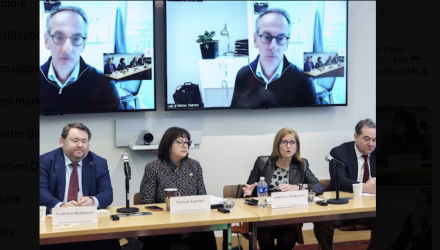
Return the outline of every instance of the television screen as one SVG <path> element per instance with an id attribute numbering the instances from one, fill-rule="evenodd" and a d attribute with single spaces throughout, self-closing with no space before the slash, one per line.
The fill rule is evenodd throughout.
<path id="1" fill-rule="evenodd" d="M 348 1 L 208 1 L 164 1 L 165 16 L 166 66 L 165 90 L 166 110 L 209 109 L 254 109 L 288 107 L 339 106 L 347 106 L 347 55 Z"/>
<path id="2" fill-rule="evenodd" d="M 93 113 L 139 111 L 156 111 L 155 88 L 154 29 L 154 1 L 40 1 L 40 34 L 45 34 L 40 37 L 40 115 L 53 115 L 83 113 Z"/>

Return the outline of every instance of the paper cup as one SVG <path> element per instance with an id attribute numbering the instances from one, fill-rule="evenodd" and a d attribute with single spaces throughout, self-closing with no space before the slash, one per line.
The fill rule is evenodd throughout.
<path id="1" fill-rule="evenodd" d="M 40 206 L 40 223 L 41 223 L 45 222 L 46 214 L 46 206 Z"/>
<path id="2" fill-rule="evenodd" d="M 358 184 L 353 184 L 353 189 L 354 197 L 357 198 L 362 197 L 363 183 L 356 183 Z"/>

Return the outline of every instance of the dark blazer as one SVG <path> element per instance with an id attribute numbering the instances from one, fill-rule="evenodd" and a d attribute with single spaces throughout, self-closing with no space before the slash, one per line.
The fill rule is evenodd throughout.
<path id="1" fill-rule="evenodd" d="M 360 182 L 357 181 L 358 171 L 358 165 L 357 158 L 355 150 L 355 141 L 344 143 L 334 148 L 330 151 L 330 155 L 335 158 L 343 162 L 347 167 L 345 169 L 341 167 L 339 169 L 339 183 L 340 191 L 353 192 L 352 184 Z M 336 168 L 333 163 L 329 162 L 329 168 L 331 179 L 330 183 L 326 191 L 334 191 L 336 188 L 335 182 L 336 174 Z M 370 154 L 370 172 L 372 177 L 376 177 L 376 150 Z"/>
<path id="2" fill-rule="evenodd" d="M 304 64 L 304 71 L 306 72 L 310 71 L 316 67 L 314 65 L 313 62 L 310 62 L 310 65 L 308 61 L 307 60 Z"/>
<path id="3" fill-rule="evenodd" d="M 118 67 L 117 68 L 118 71 L 123 70 L 125 70 L 127 67 L 125 63 L 119 63 Z"/>
<path id="4" fill-rule="evenodd" d="M 309 167 L 308 160 L 303 158 L 300 163 L 291 162 L 289 172 L 289 184 L 307 184 L 318 195 L 324 193 L 324 188 L 320 183 L 319 179 L 314 176 Z M 260 176 L 264 176 L 266 181 L 270 186 L 269 180 L 271 180 L 276 167 L 276 163 L 274 158 L 267 156 L 259 156 L 256 161 L 248 179 L 247 184 L 252 184 L 260 180 Z M 257 191 L 255 188 L 252 195 L 256 197 L 257 195 Z"/>
<path id="5" fill-rule="evenodd" d="M 411 220 L 412 214 L 409 214 L 406 219 L 401 233 L 398 238 L 393 244 L 390 248 L 394 250 L 405 249 L 410 241 L 420 249 L 432 249 L 432 225 L 430 225 L 426 228 L 425 232 L 420 232 L 413 236 L 414 231 Z"/>
<path id="6" fill-rule="evenodd" d="M 137 62 L 139 66 L 140 65 L 142 65 L 146 62 L 145 61 L 144 59 L 146 58 L 142 59 L 144 58 L 139 58 Z"/>
<path id="7" fill-rule="evenodd" d="M 323 193 L 324 189 L 317 178 L 313 174 L 309 168 L 308 160 L 302 158 L 300 163 L 291 162 L 289 172 L 289 184 L 297 184 L 299 183 L 306 184 L 318 195 Z M 260 176 L 264 176 L 266 181 L 270 185 L 268 180 L 272 180 L 272 177 L 276 166 L 276 162 L 274 158 L 267 156 L 259 156 L 256 161 L 248 179 L 247 184 L 252 184 L 259 181 Z M 300 244 L 304 244 L 304 241 L 302 233 L 302 223 L 297 224 L 293 224 L 298 236 L 297 242 Z M 252 196 L 257 198 L 257 190 L 258 189 L 254 188 Z"/>
<path id="8" fill-rule="evenodd" d="M 131 61 L 129 65 L 130 69 L 131 68 L 138 66 L 137 62 L 135 61 Z"/>
<path id="9" fill-rule="evenodd" d="M 117 71 L 116 65 L 115 64 L 111 64 L 107 63 L 104 66 L 104 74 L 110 74 L 115 71 Z M 112 70 L 113 68 L 113 72 Z"/>
<path id="10" fill-rule="evenodd" d="M 66 183 L 66 173 L 65 160 L 62 148 L 59 148 L 40 156 L 40 206 L 47 206 L 47 213 L 50 213 L 52 208 L 59 202 L 63 203 Z M 88 155 L 82 160 L 82 191 L 84 196 L 95 196 L 99 202 L 99 209 L 105 208 L 111 204 L 113 200 L 113 192 L 107 162 L 105 159 L 89 151 Z"/>
<path id="11" fill-rule="evenodd" d="M 316 67 L 317 69 L 323 67 L 324 65 L 322 62 L 318 61 L 317 61 L 315 65 L 315 69 Z"/>

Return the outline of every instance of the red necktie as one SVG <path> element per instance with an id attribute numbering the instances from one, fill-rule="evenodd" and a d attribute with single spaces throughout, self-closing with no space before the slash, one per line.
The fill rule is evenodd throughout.
<path id="1" fill-rule="evenodd" d="M 361 155 L 363 156 L 365 161 L 364 164 L 364 170 L 363 179 L 363 183 L 366 183 L 368 181 L 369 177 L 369 171 L 368 160 L 368 156 L 366 155 Z"/>
<path id="2" fill-rule="evenodd" d="M 72 163 L 71 165 L 73 168 L 73 170 L 70 177 L 69 188 L 68 193 L 68 197 L 67 202 L 74 200 L 76 201 L 78 198 L 79 184 L 78 180 L 78 176 L 77 167 L 78 163 Z"/>

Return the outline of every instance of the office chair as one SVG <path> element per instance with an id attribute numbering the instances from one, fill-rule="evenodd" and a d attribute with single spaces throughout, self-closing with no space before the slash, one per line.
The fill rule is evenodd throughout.
<path id="1" fill-rule="evenodd" d="M 320 100 L 322 104 L 332 104 L 334 103 L 333 94 L 332 96 L 332 91 L 336 78 L 334 77 L 319 77 L 312 80 L 315 84 L 316 89 L 318 97 Z M 325 100 L 326 97 L 328 97 L 328 103 Z"/>
<path id="2" fill-rule="evenodd" d="M 347 224 L 342 224 L 337 227 L 338 230 L 343 231 L 355 231 L 368 230 L 372 230 L 366 224 L 360 223 L 345 223 Z M 325 192 L 330 182 L 330 179 L 321 179 L 320 182 L 322 186 L 323 184 L 324 190 Z M 318 241 L 318 250 L 322 249 L 321 248 L 321 247 Z M 334 243 L 334 245 L 337 245 L 337 243 Z"/>
<path id="3" fill-rule="evenodd" d="M 123 81 L 119 82 L 121 86 L 118 90 L 120 96 L 121 102 L 122 102 L 125 109 L 128 109 L 128 103 L 132 101 L 134 101 L 135 109 L 141 108 L 140 107 L 138 96 L 140 90 L 142 85 L 142 80 L 129 80 L 127 81 Z"/>
<path id="4" fill-rule="evenodd" d="M 173 242 L 170 249 L 173 250 L 189 250 L 188 245 L 182 240 L 178 240 Z M 134 203 L 134 205 L 140 205 L 141 203 L 141 199 L 140 192 L 138 192 L 134 194 L 134 199 L 133 197 Z"/>

